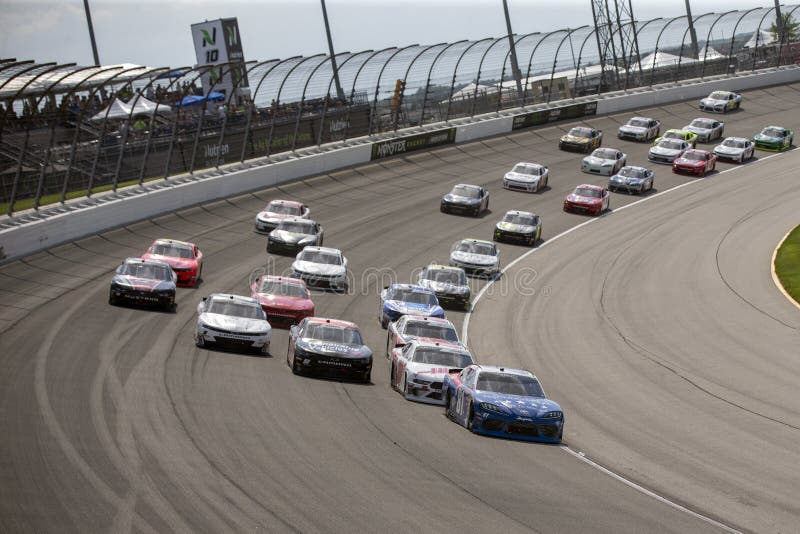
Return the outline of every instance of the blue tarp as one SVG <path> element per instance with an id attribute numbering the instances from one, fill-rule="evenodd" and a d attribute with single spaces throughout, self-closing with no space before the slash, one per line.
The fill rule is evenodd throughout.
<path id="1" fill-rule="evenodd" d="M 192 106 L 204 103 L 207 101 L 221 101 L 225 99 L 225 95 L 221 93 L 212 91 L 209 95 L 205 96 L 197 95 L 190 95 L 183 98 L 180 103 L 176 104 L 176 107 Z"/>

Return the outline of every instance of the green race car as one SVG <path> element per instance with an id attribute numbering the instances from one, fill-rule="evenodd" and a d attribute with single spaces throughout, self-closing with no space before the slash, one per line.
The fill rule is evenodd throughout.
<path id="1" fill-rule="evenodd" d="M 778 152 L 791 148 L 794 135 L 793 131 L 783 127 L 777 126 L 768 126 L 758 134 L 754 136 L 753 141 L 756 149 L 761 150 L 774 151 Z"/>

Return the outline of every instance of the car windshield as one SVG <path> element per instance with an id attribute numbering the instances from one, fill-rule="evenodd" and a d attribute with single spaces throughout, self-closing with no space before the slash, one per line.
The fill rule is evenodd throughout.
<path id="1" fill-rule="evenodd" d="M 208 313 L 251 319 L 264 319 L 264 313 L 259 305 L 247 303 L 237 302 L 230 299 L 222 298 L 212 300 L 210 304 L 205 310 Z"/>
<path id="2" fill-rule="evenodd" d="M 618 175 L 622 177 L 633 178 L 644 178 L 646 174 L 646 170 L 642 168 L 630 167 L 624 167 L 619 171 Z"/>
<path id="3" fill-rule="evenodd" d="M 263 280 L 259 288 L 258 292 L 264 294 L 276 295 L 299 298 L 307 298 L 307 290 L 302 285 L 295 283 L 289 283 L 284 281 L 270 280 Z"/>
<path id="4" fill-rule="evenodd" d="M 637 127 L 641 127 L 645 128 L 648 127 L 648 121 L 644 119 L 636 118 L 634 118 L 629 120 L 628 125 L 630 126 Z"/>
<path id="5" fill-rule="evenodd" d="M 173 243 L 155 243 L 150 250 L 150 254 L 159 255 L 170 257 L 189 259 L 194 257 L 192 249 L 190 246 Z"/>
<path id="6" fill-rule="evenodd" d="M 172 281 L 172 271 L 170 267 L 165 265 L 157 265 L 145 263 L 125 263 L 122 268 L 119 274 L 140 278 L 167 281 Z"/>
<path id="7" fill-rule="evenodd" d="M 478 188 L 464 186 L 459 185 L 452 188 L 451 195 L 477 199 L 480 198 L 480 192 Z"/>
<path id="8" fill-rule="evenodd" d="M 688 151 L 683 154 L 682 158 L 688 160 L 699 161 L 703 161 L 707 159 L 705 154 L 698 152 Z"/>
<path id="9" fill-rule="evenodd" d="M 342 257 L 338 254 L 324 251 L 304 249 L 299 258 L 301 261 L 305 261 L 313 263 L 329 265 L 342 265 L 343 263 Z"/>
<path id="10" fill-rule="evenodd" d="M 602 197 L 601 196 L 601 191 L 597 189 L 591 188 L 587 188 L 577 187 L 574 194 L 578 196 L 598 198 Z"/>
<path id="11" fill-rule="evenodd" d="M 424 347 L 420 347 L 415 350 L 411 360 L 415 363 L 434 365 L 456 368 L 463 368 L 473 363 L 471 356 L 467 353 L 440 348 Z"/>
<path id="12" fill-rule="evenodd" d="M 402 288 L 395 288 L 388 297 L 387 300 L 393 300 L 411 303 L 429 305 L 436 305 L 436 298 L 434 294 L 429 292 Z"/>
<path id="13" fill-rule="evenodd" d="M 576 137 L 580 137 L 585 138 L 591 137 L 592 130 L 590 128 L 582 127 L 575 127 L 570 130 L 568 135 Z"/>
<path id="14" fill-rule="evenodd" d="M 771 128 L 766 128 L 761 132 L 763 136 L 772 137 L 783 137 L 783 131 L 782 129 L 770 127 Z"/>
<path id="15" fill-rule="evenodd" d="M 615 150 L 607 149 L 596 149 L 592 154 L 592 156 L 597 158 L 609 160 L 617 160 L 617 153 Z"/>
<path id="16" fill-rule="evenodd" d="M 482 255 L 496 256 L 496 247 L 490 243 L 466 241 L 461 241 L 456 247 L 456 251 L 464 252 Z"/>
<path id="17" fill-rule="evenodd" d="M 681 150 L 683 147 L 681 140 L 673 139 L 662 139 L 658 144 L 658 146 L 663 148 L 675 150 Z"/>
<path id="18" fill-rule="evenodd" d="M 529 214 L 516 213 L 506 213 L 502 221 L 503 222 L 519 225 L 531 226 L 535 225 L 534 216 Z"/>
<path id="19" fill-rule="evenodd" d="M 713 125 L 713 121 L 706 119 L 694 119 L 690 125 L 693 127 L 704 129 L 711 129 Z"/>
<path id="20" fill-rule="evenodd" d="M 721 144 L 726 147 L 737 148 L 743 148 L 745 147 L 745 143 L 743 140 L 733 139 L 727 139 Z"/>
<path id="21" fill-rule="evenodd" d="M 512 395 L 525 396 L 544 398 L 544 393 L 537 379 L 529 376 L 502 373 L 488 372 L 483 372 L 479 374 L 475 390 Z"/>
<path id="22" fill-rule="evenodd" d="M 717 100 L 728 100 L 728 94 L 724 92 L 715 91 L 717 92 L 712 92 L 709 97 L 710 99 Z"/>
<path id="23" fill-rule="evenodd" d="M 341 343 L 355 345 L 363 345 L 362 339 L 360 333 L 357 328 L 324 323 L 310 323 L 306 328 L 303 336 L 307 338 L 336 343 Z"/>
<path id="24" fill-rule="evenodd" d="M 315 228 L 313 223 L 300 221 L 287 221 L 285 220 L 280 222 L 277 229 L 293 233 L 296 233 L 308 235 L 315 235 Z"/>
<path id="25" fill-rule="evenodd" d="M 289 205 L 279 202 L 274 201 L 267 206 L 266 211 L 277 214 L 292 215 L 301 215 L 301 207 L 294 205 Z"/>
<path id="26" fill-rule="evenodd" d="M 455 285 L 466 285 L 466 276 L 463 270 L 447 269 L 428 269 L 423 275 L 423 279 L 430 280 L 441 283 L 447 283 Z"/>
<path id="27" fill-rule="evenodd" d="M 404 335 L 444 340 L 456 343 L 459 341 L 456 331 L 452 326 L 445 324 L 438 324 L 418 321 L 414 321 L 406 324 Z"/>
<path id="28" fill-rule="evenodd" d="M 542 168 L 537 166 L 525 164 L 518 164 L 514 166 L 512 172 L 527 175 L 538 176 L 542 174 Z"/>

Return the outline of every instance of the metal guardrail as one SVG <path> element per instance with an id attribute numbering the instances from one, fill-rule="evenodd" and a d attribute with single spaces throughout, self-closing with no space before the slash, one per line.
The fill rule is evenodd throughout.
<path id="1" fill-rule="evenodd" d="M 193 107 L 174 105 L 195 92 L 201 75 L 210 67 L 154 68 L 131 65 L 92 67 L 0 59 L 0 206 L 6 214 L 103 191 L 255 158 L 282 158 L 285 153 L 337 141 L 521 107 L 683 80 L 740 73 L 800 61 L 800 37 L 791 34 L 783 41 L 769 42 L 774 8 L 756 8 L 719 14 L 707 13 L 693 18 L 700 39 L 699 58 L 689 57 L 687 17 L 633 22 L 640 56 L 630 56 L 618 65 L 600 65 L 594 29 L 587 27 L 513 36 L 523 80 L 521 93 L 511 74 L 508 36 L 471 41 L 410 46 L 337 54 L 338 74 L 346 93 L 344 99 L 337 98 L 330 56 L 322 55 L 245 63 L 251 98 L 236 104 L 233 93 L 219 102 Z M 126 98 L 131 109 L 127 117 L 114 118 L 112 102 Z M 142 112 L 135 105 L 151 100 L 161 108 Z M 790 19 L 798 5 L 783 9 Z M 242 68 L 241 62 L 226 67 Z"/>

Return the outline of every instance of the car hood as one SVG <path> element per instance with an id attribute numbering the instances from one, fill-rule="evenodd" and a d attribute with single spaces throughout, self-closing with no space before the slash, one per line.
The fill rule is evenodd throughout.
<path id="1" fill-rule="evenodd" d="M 154 254 L 145 254 L 141 258 L 161 261 L 170 265 L 171 267 L 179 269 L 186 269 L 196 267 L 196 260 L 189 258 L 179 258 L 173 257 Z"/>
<path id="2" fill-rule="evenodd" d="M 280 214 L 272 212 L 266 211 L 262 211 L 257 214 L 257 219 L 264 222 L 278 222 L 284 219 L 291 217 L 298 217 L 293 215 L 285 214 Z"/>
<path id="3" fill-rule="evenodd" d="M 680 157 L 676 159 L 674 163 L 678 165 L 697 167 L 704 166 L 706 162 L 696 160 L 688 159 Z"/>
<path id="4" fill-rule="evenodd" d="M 335 356 L 339 357 L 360 358 L 370 357 L 373 354 L 370 348 L 364 345 L 342 343 L 332 342 L 309 338 L 301 338 L 296 341 L 296 346 L 304 350 L 318 354 Z"/>
<path id="5" fill-rule="evenodd" d="M 331 275 L 339 275 L 345 273 L 345 267 L 342 265 L 336 265 L 316 263 L 302 260 L 296 260 L 292 265 L 293 269 L 297 271 L 309 274 Z"/>
<path id="6" fill-rule="evenodd" d="M 479 391 L 475 393 L 475 402 L 487 402 L 504 408 L 514 415 L 520 417 L 528 417 L 532 418 L 543 415 L 548 412 L 553 411 L 561 411 L 561 407 L 555 402 L 549 399 L 537 397 L 530 397 L 490 392 Z"/>
<path id="7" fill-rule="evenodd" d="M 474 198 L 451 194 L 447 194 L 442 198 L 447 202 L 459 204 L 476 204 L 480 202 L 480 199 L 476 199 Z"/>
<path id="8" fill-rule="evenodd" d="M 132 287 L 134 289 L 142 291 L 150 291 L 175 289 L 175 283 L 168 281 L 154 279 L 142 278 L 126 275 L 116 275 L 112 278 L 112 282 L 120 285 Z"/>
<path id="9" fill-rule="evenodd" d="M 666 156 L 675 156 L 683 152 L 681 149 L 672 149 L 659 146 L 654 146 L 650 148 L 650 153 L 654 154 Z"/>
<path id="10" fill-rule="evenodd" d="M 442 310 L 440 306 L 427 304 L 414 303 L 396 300 L 386 300 L 384 303 L 385 306 L 391 309 L 407 315 L 433 315 L 438 313 Z"/>
<path id="11" fill-rule="evenodd" d="M 493 265 L 497 263 L 498 259 L 494 256 L 459 251 L 455 251 L 451 253 L 451 258 L 455 260 L 478 265 Z"/>
<path id="12" fill-rule="evenodd" d="M 518 181 L 516 182 L 534 183 L 540 180 L 542 176 L 536 176 L 513 172 L 509 172 L 505 174 L 505 178 L 509 180 Z"/>
<path id="13" fill-rule="evenodd" d="M 746 149 L 742 148 L 730 147 L 722 145 L 719 145 L 714 148 L 714 152 L 718 153 L 727 154 L 739 154 L 741 153 Z"/>
<path id="14" fill-rule="evenodd" d="M 280 241 L 287 243 L 298 243 L 305 239 L 312 240 L 316 237 L 314 235 L 292 232 L 285 230 L 279 230 L 277 229 L 270 232 L 269 236 L 274 239 Z"/>
<path id="15" fill-rule="evenodd" d="M 567 200 L 574 203 L 591 204 L 596 204 L 601 203 L 602 199 L 594 197 L 587 197 L 579 195 L 574 194 L 570 194 L 567 198 Z"/>
<path id="16" fill-rule="evenodd" d="M 588 156 L 583 159 L 584 163 L 586 163 L 592 166 L 600 166 L 607 165 L 609 166 L 614 164 L 614 160 L 606 159 L 593 156 Z"/>
<path id="17" fill-rule="evenodd" d="M 216 328 L 233 332 L 238 332 L 248 334 L 255 334 L 267 332 L 272 330 L 267 320 L 259 319 L 252 319 L 225 315 L 213 313 L 202 313 L 199 317 L 199 321 L 212 328 Z"/>
<path id="18" fill-rule="evenodd" d="M 299 310 L 311 309 L 314 307 L 312 302 L 305 298 L 287 296 L 283 295 L 261 294 L 256 293 L 252 296 L 258 300 L 260 304 L 276 308 Z"/>
<path id="19" fill-rule="evenodd" d="M 769 136 L 759 133 L 754 136 L 754 139 L 759 141 L 766 142 L 773 142 L 777 143 L 782 142 L 782 138 Z"/>
<path id="20" fill-rule="evenodd" d="M 535 226 L 528 225 L 516 224 L 508 222 L 500 222 L 496 224 L 496 228 L 501 230 L 513 232 L 518 233 L 531 233 L 535 231 Z"/>
<path id="21" fill-rule="evenodd" d="M 419 281 L 419 285 L 430 289 L 437 293 L 458 294 L 469 293 L 469 287 L 465 285 L 458 285 L 450 283 L 433 281 L 434 280 L 421 279 Z"/>
<path id="22" fill-rule="evenodd" d="M 566 142 L 579 143 L 587 143 L 589 142 L 589 138 L 585 137 L 578 137 L 567 134 L 561 137 L 561 140 Z"/>

